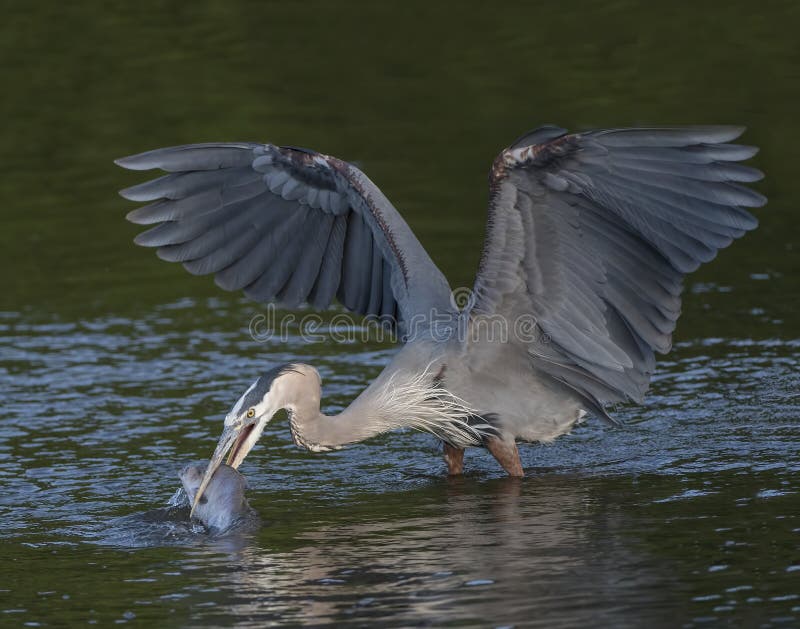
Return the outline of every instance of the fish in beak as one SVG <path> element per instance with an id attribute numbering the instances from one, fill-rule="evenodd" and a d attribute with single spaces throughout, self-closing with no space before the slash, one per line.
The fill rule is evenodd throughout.
<path id="1" fill-rule="evenodd" d="M 226 454 L 230 453 L 227 460 L 227 464 L 237 470 L 257 440 L 266 421 L 262 421 L 257 429 L 257 423 L 244 424 L 240 423 L 225 427 L 212 456 L 207 466 L 202 480 L 193 500 L 190 515 L 192 516 L 203 494 L 216 471 L 223 462 Z"/>
<path id="2" fill-rule="evenodd" d="M 242 430 L 232 426 L 225 428 L 220 438 L 213 454 L 206 468 L 204 475 L 195 495 L 191 508 L 190 517 L 192 517 L 197 506 L 213 475 L 222 463 L 225 456 L 232 447 Z"/>
<path id="3" fill-rule="evenodd" d="M 299 373 L 288 364 L 270 370 L 258 378 L 243 394 L 225 418 L 223 433 L 207 466 L 201 483 L 195 495 L 192 506 L 190 516 L 194 514 L 195 509 L 214 475 L 228 452 L 227 464 L 236 470 L 256 443 L 264 429 L 277 411 L 285 406 L 277 401 L 272 393 L 273 385 L 283 376 L 288 373 Z"/>

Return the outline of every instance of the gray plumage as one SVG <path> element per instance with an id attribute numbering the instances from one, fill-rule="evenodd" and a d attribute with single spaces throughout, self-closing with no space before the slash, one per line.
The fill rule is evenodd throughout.
<path id="1" fill-rule="evenodd" d="M 326 308 L 335 297 L 354 312 L 370 315 L 399 314 L 401 321 L 415 314 L 412 290 L 422 282 L 421 292 L 433 291 L 447 304 L 447 283 L 397 212 L 367 178 L 350 164 L 305 150 L 248 143 L 198 145 L 160 149 L 116 161 L 121 166 L 135 170 L 158 168 L 174 173 L 121 191 L 126 199 L 154 202 L 128 213 L 128 219 L 136 224 L 157 225 L 137 236 L 136 244 L 156 248 L 160 258 L 181 263 L 193 274 L 215 274 L 216 283 L 225 290 L 242 290 L 250 297 L 263 303 L 276 301 L 291 307 L 310 300 L 317 308 Z M 406 255 L 414 255 L 415 266 L 411 273 L 404 267 Z"/>
<path id="2" fill-rule="evenodd" d="M 667 353 L 679 313 L 683 275 L 714 258 L 718 250 L 758 225 L 756 219 L 743 208 L 763 206 L 766 198 L 736 182 L 758 180 L 763 175 L 755 169 L 728 162 L 754 155 L 755 149 L 723 144 L 738 137 L 743 129 L 732 127 L 705 127 L 681 129 L 619 129 L 569 135 L 561 130 L 548 129 L 545 145 L 516 144 L 498 158 L 493 175 L 488 235 L 476 283 L 475 312 L 511 314 L 530 311 L 548 342 L 524 343 L 534 367 L 572 388 L 597 412 L 607 403 L 628 399 L 641 400 L 654 366 L 654 351 Z M 512 250 L 497 251 L 511 230 L 520 236 Z M 506 278 L 510 275 L 522 283 L 509 285 Z"/>
<path id="3" fill-rule="evenodd" d="M 225 425 L 245 426 L 241 414 L 250 406 L 267 417 L 231 455 L 239 464 L 277 407 L 294 405 L 292 429 L 297 442 L 317 450 L 333 447 L 405 425 L 432 431 L 457 448 L 499 440 L 511 448 L 515 440 L 547 441 L 569 430 L 588 410 L 611 422 L 606 405 L 625 400 L 642 400 L 655 366 L 655 352 L 668 353 L 681 307 L 682 278 L 758 224 L 747 209 L 764 205 L 765 197 L 744 185 L 763 178 L 759 170 L 737 163 L 756 154 L 754 147 L 731 144 L 743 131 L 738 126 L 599 130 L 573 134 L 549 125 L 523 135 L 496 158 L 490 176 L 490 200 L 486 236 L 472 297 L 461 311 L 453 303 L 447 281 L 390 202 L 359 169 L 343 161 L 305 149 L 250 143 L 208 144 L 159 149 L 117 161 L 133 171 L 158 168 L 172 174 L 121 191 L 124 198 L 151 203 L 127 214 L 131 222 L 154 226 L 137 237 L 136 243 L 155 248 L 161 258 L 182 263 L 193 274 L 212 274 L 225 290 L 241 290 L 256 301 L 327 308 L 335 298 L 354 313 L 395 317 L 403 327 L 413 321 L 406 344 L 378 378 L 336 419 L 320 415 L 317 389 L 307 391 L 317 410 L 297 402 L 297 390 L 250 388 L 247 401 L 240 400 Z M 514 333 L 502 341 L 480 332 L 483 320 L 500 317 Z M 319 376 L 302 364 L 286 373 L 313 375 L 305 380 L 279 376 L 275 382 L 307 383 Z M 536 324 L 523 335 L 514 326 L 527 317 Z M 398 389 L 417 405 L 406 407 L 392 395 Z M 444 400 L 437 411 L 430 399 Z"/>

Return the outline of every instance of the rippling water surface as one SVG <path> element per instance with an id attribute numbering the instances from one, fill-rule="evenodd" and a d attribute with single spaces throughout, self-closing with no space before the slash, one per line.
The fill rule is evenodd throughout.
<path id="1" fill-rule="evenodd" d="M 178 485 L 177 475 L 182 462 L 209 456 L 219 431 L 221 413 L 247 381 L 243 376 L 292 357 L 315 362 L 323 373 L 326 395 L 334 408 L 345 403 L 388 357 L 389 349 L 364 347 L 310 347 L 298 339 L 254 351 L 246 330 L 227 330 L 230 317 L 248 312 L 244 304 L 183 300 L 135 320 L 116 317 L 75 322 L 30 323 L 21 314 L 5 313 L 2 330 L 6 393 L 2 426 L 3 540 L 10 579 L 3 584 L 6 614 L 34 622 L 133 620 L 224 623 L 234 618 L 259 627 L 268 620 L 312 623 L 390 619 L 399 625 L 451 622 L 511 624 L 542 618 L 551 626 L 569 626 L 601 620 L 616 626 L 638 624 L 642 618 L 798 618 L 800 431 L 797 424 L 800 342 L 708 340 L 681 343 L 663 365 L 647 407 L 619 409 L 629 427 L 610 431 L 592 421 L 551 445 L 523 449 L 527 480 L 505 479 L 486 454 L 470 451 L 466 478 L 448 480 L 431 437 L 405 432 L 324 456 L 296 450 L 284 422 L 277 418 L 242 469 L 252 485 L 251 502 L 264 520 L 261 530 L 213 540 L 181 523 L 148 522 L 146 513 L 165 506 Z M 197 320 L 198 330 L 181 331 Z"/>
<path id="2" fill-rule="evenodd" d="M 111 2 L 103 13 L 82 4 L 10 5 L 3 14 L 0 62 L 5 128 L 0 141 L 0 266 L 4 288 L 0 298 L 0 626 L 135 625 L 148 626 L 382 625 L 575 626 L 800 626 L 800 239 L 797 225 L 798 89 L 795 4 L 780 1 L 758 10 L 737 0 L 724 12 L 682 1 L 661 7 L 627 1 L 504 7 L 477 4 L 457 14 L 443 4 L 195 3 L 181 7 Z M 422 433 L 398 433 L 329 454 L 310 454 L 292 445 L 285 417 L 278 416 L 243 466 L 261 528 L 212 539 L 169 507 L 182 465 L 211 455 L 226 411 L 256 376 L 274 364 L 301 360 L 320 368 L 327 411 L 344 407 L 391 357 L 393 347 L 377 342 L 307 344 L 293 328 L 286 339 L 257 343 L 247 325 L 262 310 L 136 248 L 115 191 L 142 178 L 113 169 L 112 158 L 157 146 L 215 139 L 258 139 L 317 148 L 358 162 L 392 198 L 455 286 L 468 286 L 480 252 L 488 164 L 514 136 L 545 121 L 575 127 L 638 123 L 735 122 L 751 126 L 744 140 L 764 148 L 754 163 L 769 175 L 758 188 L 770 197 L 759 228 L 688 280 L 674 351 L 660 361 L 647 404 L 615 409 L 626 428 L 610 430 L 591 420 L 551 445 L 523 447 L 524 481 L 508 480 L 484 451 L 468 451 L 466 476 L 448 480 L 435 441 Z"/>

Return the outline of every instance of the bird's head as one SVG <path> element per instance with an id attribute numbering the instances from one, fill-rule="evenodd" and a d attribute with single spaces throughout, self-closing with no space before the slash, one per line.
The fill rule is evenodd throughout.
<path id="1" fill-rule="evenodd" d="M 284 408 L 292 410 L 302 403 L 316 403 L 318 408 L 320 393 L 320 376 L 315 368 L 304 364 L 288 364 L 269 370 L 258 378 L 243 394 L 225 417 L 223 432 L 207 467 L 203 478 L 193 500 L 192 514 L 215 472 L 228 453 L 227 464 L 236 469 L 241 464 L 260 437 L 265 427 L 271 420 L 277 411 Z"/>

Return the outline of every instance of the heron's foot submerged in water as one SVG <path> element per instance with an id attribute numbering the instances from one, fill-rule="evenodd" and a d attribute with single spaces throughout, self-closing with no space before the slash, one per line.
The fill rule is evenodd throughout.
<path id="1" fill-rule="evenodd" d="M 448 469 L 448 475 L 454 476 L 463 474 L 463 463 L 465 450 L 451 445 L 443 441 L 443 457 Z"/>
<path id="2" fill-rule="evenodd" d="M 524 471 L 522 467 L 517 446 L 513 440 L 492 437 L 487 439 L 485 445 L 489 451 L 511 477 L 520 478 L 524 477 Z M 445 442 L 443 446 L 443 457 L 448 469 L 448 475 L 455 476 L 463 474 L 464 449 L 453 446 Z"/>
<path id="3" fill-rule="evenodd" d="M 517 446 L 513 439 L 506 439 L 491 437 L 486 440 L 486 446 L 489 451 L 511 477 L 515 477 L 520 478 L 524 476 L 524 472 L 521 463 Z"/>

